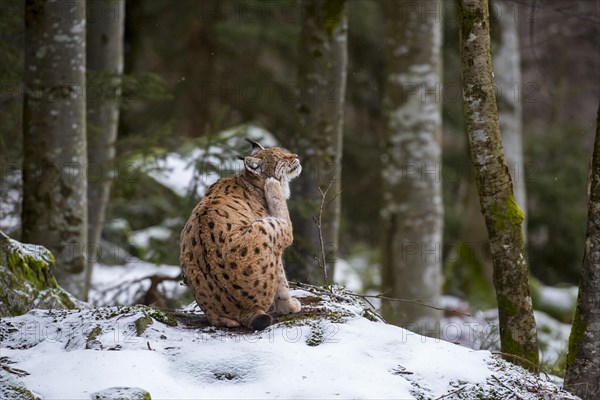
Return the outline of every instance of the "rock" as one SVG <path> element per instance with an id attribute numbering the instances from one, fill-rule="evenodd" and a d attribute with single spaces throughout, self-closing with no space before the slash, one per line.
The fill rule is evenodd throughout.
<path id="1" fill-rule="evenodd" d="M 151 396 L 149 392 L 143 389 L 134 387 L 112 387 L 92 394 L 91 397 L 94 400 L 151 400 Z"/>
<path id="2" fill-rule="evenodd" d="M 21 243 L 12 239 L 0 231 L 0 317 L 21 315 L 35 308 L 48 309 L 76 309 L 81 303 L 59 286 L 52 273 L 54 265 L 54 257 L 51 252 L 42 246 Z"/>
<path id="3" fill-rule="evenodd" d="M 9 399 L 32 400 L 41 400 L 41 397 L 36 394 L 29 389 L 23 386 L 23 384 L 15 377 L 8 374 L 0 374 L 0 399 Z"/>

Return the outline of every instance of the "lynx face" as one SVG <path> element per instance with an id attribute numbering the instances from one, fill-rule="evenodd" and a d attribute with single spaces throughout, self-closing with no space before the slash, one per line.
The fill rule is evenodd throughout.
<path id="1" fill-rule="evenodd" d="M 254 175 L 262 181 L 270 177 L 274 178 L 281 182 L 287 200 L 290 196 L 289 182 L 301 174 L 302 168 L 297 155 L 276 147 L 267 149 L 253 145 L 252 156 L 244 157 L 244 164 L 247 171 Z"/>

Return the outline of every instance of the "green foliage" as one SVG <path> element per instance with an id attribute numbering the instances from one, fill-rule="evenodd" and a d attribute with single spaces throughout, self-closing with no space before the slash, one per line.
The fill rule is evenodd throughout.
<path id="1" fill-rule="evenodd" d="M 575 359 L 578 355 L 581 343 L 585 338 L 585 332 L 587 329 L 587 323 L 580 315 L 579 307 L 576 307 L 570 336 L 569 337 L 568 354 L 566 360 L 566 364 L 569 365 L 574 363 Z"/>

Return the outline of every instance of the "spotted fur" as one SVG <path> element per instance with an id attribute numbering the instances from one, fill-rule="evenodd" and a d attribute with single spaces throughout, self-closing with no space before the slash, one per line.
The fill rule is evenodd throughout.
<path id="1" fill-rule="evenodd" d="M 252 155 L 244 158 L 244 170 L 235 176 L 220 179 L 208 189 L 204 198 L 194 209 L 181 234 L 180 262 L 190 288 L 197 302 L 213 325 L 218 326 L 236 327 L 240 325 L 259 330 L 272 324 L 272 317 L 266 313 L 273 304 L 276 313 L 294 313 L 300 311 L 299 300 L 290 297 L 281 258 L 283 251 L 293 242 L 292 227 L 286 202 L 289 197 L 289 182 L 300 174 L 301 166 L 297 156 L 279 148 L 265 148 L 252 141 L 253 147 Z"/>

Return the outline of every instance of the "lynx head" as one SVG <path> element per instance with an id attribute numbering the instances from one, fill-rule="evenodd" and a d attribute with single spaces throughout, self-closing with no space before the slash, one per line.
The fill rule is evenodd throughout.
<path id="1" fill-rule="evenodd" d="M 251 156 L 243 157 L 244 165 L 245 169 L 250 176 L 259 180 L 263 185 L 266 178 L 272 177 L 280 181 L 283 187 L 286 198 L 290 198 L 289 182 L 300 175 L 302 169 L 297 155 L 278 147 L 265 148 L 256 142 L 246 139 L 252 146 L 252 151 Z"/>

